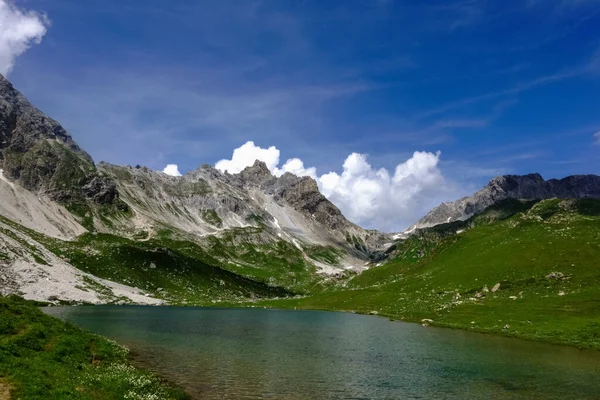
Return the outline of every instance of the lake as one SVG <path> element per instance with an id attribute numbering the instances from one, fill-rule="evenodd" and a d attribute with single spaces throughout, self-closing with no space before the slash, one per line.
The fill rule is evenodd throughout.
<path id="1" fill-rule="evenodd" d="M 82 306 L 43 308 L 45 312 L 117 341 L 129 347 L 136 364 L 156 372 L 185 388 L 194 398 L 203 399 L 485 399 L 600 399 L 600 353 L 457 330 L 434 328 L 388 320 L 384 318 L 346 313 L 255 309 L 223 309 L 182 307 Z"/>

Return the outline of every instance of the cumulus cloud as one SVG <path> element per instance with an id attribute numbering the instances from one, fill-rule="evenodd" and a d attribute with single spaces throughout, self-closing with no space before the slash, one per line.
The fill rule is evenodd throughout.
<path id="1" fill-rule="evenodd" d="M 278 176 L 282 175 L 287 172 L 291 173 L 298 176 L 308 176 L 314 179 L 317 179 L 317 175 L 316 168 L 312 167 L 306 168 L 304 165 L 303 161 L 297 158 L 292 158 L 287 160 L 284 164 L 281 169 L 276 167 L 273 171 L 274 175 Z"/>
<path id="2" fill-rule="evenodd" d="M 22 54 L 33 44 L 39 44 L 46 32 L 46 28 L 49 23 L 48 19 L 44 16 L 33 11 L 23 10 L 19 9 L 11 2 L 7 0 L 0 0 L 0 73 L 7 75 L 13 68 L 17 57 Z"/>
<path id="3" fill-rule="evenodd" d="M 235 149 L 230 160 L 224 159 L 217 162 L 215 167 L 223 172 L 238 173 L 247 167 L 253 165 L 256 160 L 263 161 L 274 175 L 280 176 L 287 172 L 293 173 L 298 176 L 309 176 L 316 179 L 316 167 L 305 168 L 303 161 L 297 158 L 288 159 L 281 168 L 278 167 L 280 159 L 280 150 L 273 146 L 266 148 L 257 147 L 253 141 L 249 141 Z"/>
<path id="4" fill-rule="evenodd" d="M 182 176 L 178 168 L 178 165 L 174 164 L 169 164 L 163 169 L 163 173 L 168 174 L 166 175 L 174 176 L 179 177 L 177 176 Z"/>
<path id="5" fill-rule="evenodd" d="M 385 230 L 396 230 L 405 228 L 414 222 L 436 204 L 436 200 L 451 188 L 439 169 L 440 153 L 414 152 L 411 158 L 397 165 L 393 173 L 384 168 L 375 169 L 367 161 L 366 155 L 355 153 L 348 156 L 343 165 L 342 173 L 331 172 L 318 178 L 319 187 L 325 196 L 340 208 L 349 219 L 362 225 Z"/>
<path id="6" fill-rule="evenodd" d="M 266 149 L 257 146 L 252 142 L 249 142 L 234 150 L 232 160 L 220 160 L 216 165 L 217 169 L 236 173 L 253 164 L 257 159 L 265 162 L 272 173 L 278 177 L 288 171 L 299 176 L 309 176 L 316 180 L 321 192 L 341 210 L 348 219 L 365 227 L 391 231 L 404 229 L 416 221 L 434 206 L 439 204 L 441 200 L 450 200 L 456 194 L 453 186 L 443 175 L 439 167 L 441 153 L 416 152 L 407 160 L 397 165 L 392 173 L 384 168 L 376 169 L 369 164 L 365 154 L 353 153 L 348 156 L 343 164 L 341 173 L 334 172 L 318 175 L 315 167 L 305 167 L 303 161 L 297 158 L 290 158 L 279 168 L 280 151 L 273 146 Z"/>
<path id="7" fill-rule="evenodd" d="M 214 167 L 224 172 L 226 171 L 230 173 L 238 173 L 248 166 L 253 165 L 256 160 L 264 161 L 270 171 L 274 171 L 279 162 L 280 152 L 276 147 L 272 146 L 266 149 L 256 146 L 253 141 L 248 141 L 243 145 L 235 149 L 231 160 L 224 159 L 217 162 Z"/>

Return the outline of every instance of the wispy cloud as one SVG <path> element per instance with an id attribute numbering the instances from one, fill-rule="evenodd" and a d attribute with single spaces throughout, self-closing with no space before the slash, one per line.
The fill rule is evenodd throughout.
<path id="1" fill-rule="evenodd" d="M 584 164 L 593 162 L 597 162 L 600 158 L 600 157 L 589 158 L 585 157 L 587 158 L 580 158 L 565 160 L 549 160 L 543 161 L 548 164 L 565 165 L 571 165 Z"/>
<path id="2" fill-rule="evenodd" d="M 501 146 L 495 146 L 492 148 L 487 148 L 483 150 L 476 152 L 475 156 L 484 156 L 488 159 L 490 155 L 491 156 L 503 154 L 513 154 L 517 151 L 521 151 L 524 149 L 531 148 L 533 147 L 538 148 L 545 143 L 545 140 L 524 140 L 508 144 Z"/>
<path id="3" fill-rule="evenodd" d="M 596 145 L 600 145 L 600 131 L 598 131 L 593 135 L 595 142 Z"/>
<path id="4" fill-rule="evenodd" d="M 464 27 L 471 26 L 480 22 L 481 22 L 485 13 L 485 2 L 474 0 L 468 0 L 449 7 L 449 11 L 453 9 L 457 14 L 457 18 L 450 24 L 450 30 L 455 30 Z"/>
<path id="5" fill-rule="evenodd" d="M 546 151 L 530 151 L 528 152 L 513 154 L 507 157 L 503 157 L 500 161 L 504 162 L 505 163 L 512 163 L 518 161 L 538 159 L 548 154 Z"/>
<path id="6" fill-rule="evenodd" d="M 450 31 L 453 31 L 473 26 L 483 22 L 486 16 L 486 2 L 479 0 L 463 0 L 455 2 L 448 2 L 442 5 L 425 5 L 426 10 L 431 14 L 432 19 L 436 21 L 434 28 Z"/>
<path id="7" fill-rule="evenodd" d="M 585 8 L 591 6 L 598 5 L 598 0 L 528 0 L 524 2 L 525 7 L 531 8 L 543 6 L 547 8 L 549 7 L 554 9 L 566 11 L 570 9 Z"/>
<path id="8" fill-rule="evenodd" d="M 494 162 L 482 163 L 476 163 L 459 160 L 448 160 L 440 163 L 440 167 L 449 177 L 449 179 L 453 179 L 462 185 L 466 186 L 463 191 L 467 194 L 469 194 L 481 188 L 472 182 L 475 181 L 488 180 L 494 177 L 502 175 L 509 174 L 514 172 L 514 168 L 506 165 L 494 165 Z"/>
<path id="9" fill-rule="evenodd" d="M 594 5 L 598 5 L 598 1 L 596 0 L 563 0 L 557 2 L 559 8 L 565 8 L 578 7 Z"/>
<path id="10" fill-rule="evenodd" d="M 452 116 L 438 118 L 426 123 L 415 123 L 415 121 L 401 121 L 393 119 L 385 122 L 384 126 L 393 128 L 384 129 L 378 126 L 373 127 L 373 134 L 366 134 L 358 139 L 350 140 L 346 138 L 343 144 L 356 148 L 380 148 L 390 146 L 435 146 L 452 142 L 456 134 L 464 132 L 477 132 L 489 127 L 498 119 L 503 116 L 506 111 L 518 102 L 514 98 L 500 101 L 493 105 L 488 113 L 476 117 L 457 114 Z"/>

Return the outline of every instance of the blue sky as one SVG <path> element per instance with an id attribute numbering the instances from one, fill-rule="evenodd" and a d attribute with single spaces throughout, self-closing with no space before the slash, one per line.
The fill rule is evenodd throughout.
<path id="1" fill-rule="evenodd" d="M 251 139 L 259 147 L 275 146 L 281 153 L 281 161 L 296 156 L 323 175 L 331 170 L 341 174 L 344 161 L 352 152 L 367 154 L 371 167 L 391 170 L 411 157 L 414 151 L 441 152 L 437 167 L 455 189 L 432 196 L 434 203 L 470 192 L 498 174 L 540 172 L 546 179 L 580 173 L 600 173 L 600 137 L 593 137 L 600 129 L 600 0 L 453 1 L 350 0 L 244 1 L 21 0 L 16 6 L 44 13 L 51 22 L 41 42 L 19 57 L 9 78 L 37 106 L 62 123 L 95 159 L 120 164 L 142 164 L 158 170 L 173 162 L 183 172 L 230 157 L 233 150 Z"/>

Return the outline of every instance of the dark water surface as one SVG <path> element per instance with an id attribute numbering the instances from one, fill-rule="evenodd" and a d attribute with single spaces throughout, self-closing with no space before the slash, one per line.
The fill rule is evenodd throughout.
<path id="1" fill-rule="evenodd" d="M 110 306 L 45 308 L 45 312 L 76 324 L 96 333 L 109 337 L 130 348 L 137 364 L 157 372 L 184 387 L 194 398 L 203 399 L 600 399 L 600 353 L 449 329 L 425 328 L 418 325 L 389 321 L 383 318 L 342 313 L 253 309 L 228 309 Z"/>

